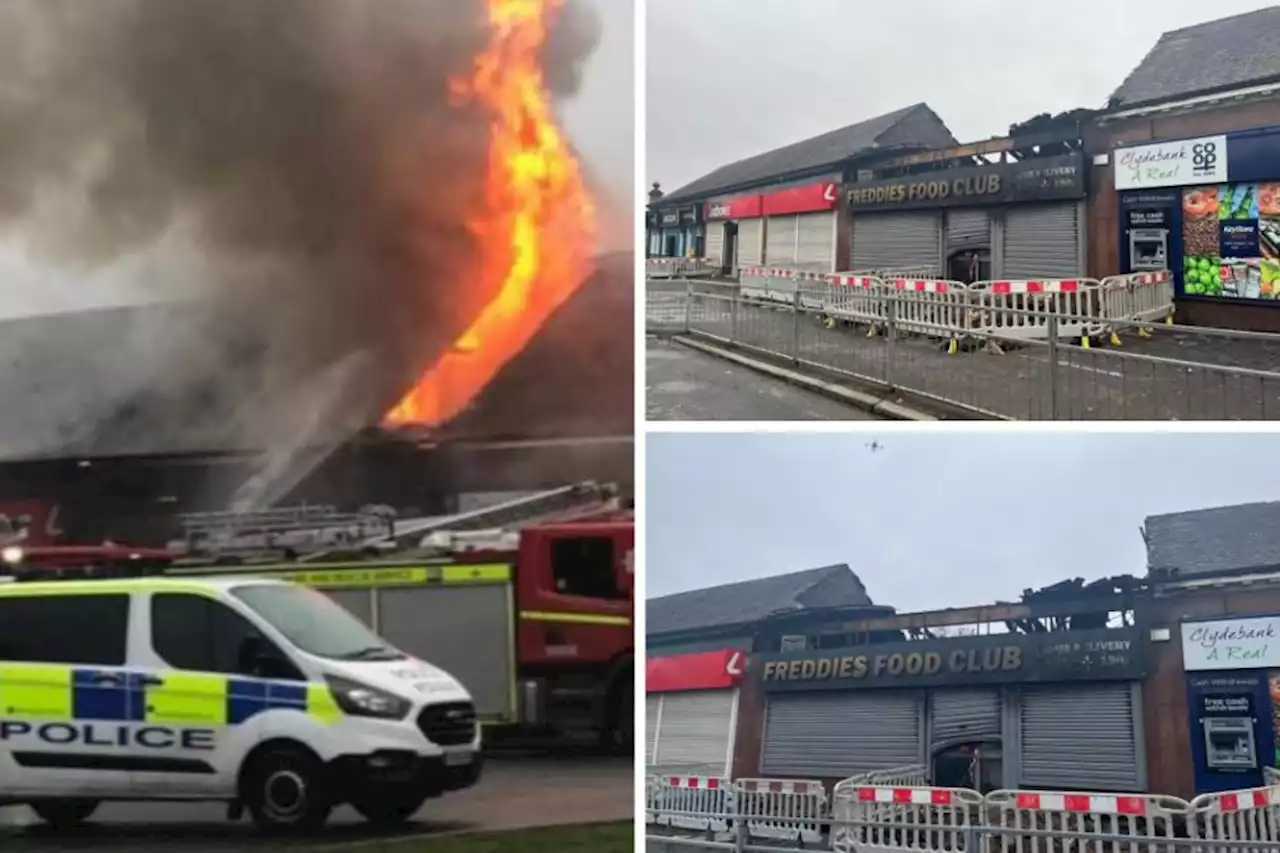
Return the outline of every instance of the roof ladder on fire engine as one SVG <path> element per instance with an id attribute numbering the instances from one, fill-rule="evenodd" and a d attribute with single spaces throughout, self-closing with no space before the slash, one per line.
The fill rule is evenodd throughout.
<path id="1" fill-rule="evenodd" d="M 612 486 L 602 486 L 590 480 L 471 511 L 448 516 L 395 522 L 393 534 L 373 537 L 360 544 L 365 548 L 394 545 L 401 547 L 411 547 L 433 532 L 445 531 L 456 532 L 484 530 L 514 526 L 551 515 L 589 506 L 594 507 L 617 498 L 616 491 Z M 300 561 L 324 560 L 329 554 L 313 553 L 302 557 Z"/>

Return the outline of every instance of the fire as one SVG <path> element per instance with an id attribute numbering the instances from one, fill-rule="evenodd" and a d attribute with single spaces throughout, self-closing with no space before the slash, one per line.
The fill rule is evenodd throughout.
<path id="1" fill-rule="evenodd" d="M 477 59 L 471 78 L 451 81 L 455 97 L 477 102 L 491 113 L 483 209 L 469 224 L 479 241 L 476 278 L 494 296 L 448 350 L 385 417 L 389 423 L 438 424 L 456 415 L 491 381 L 505 363 L 522 350 L 549 316 L 578 288 L 589 272 L 595 241 L 595 212 L 578 164 L 556 120 L 539 62 L 551 17 L 564 0 L 487 0 L 490 44 Z"/>

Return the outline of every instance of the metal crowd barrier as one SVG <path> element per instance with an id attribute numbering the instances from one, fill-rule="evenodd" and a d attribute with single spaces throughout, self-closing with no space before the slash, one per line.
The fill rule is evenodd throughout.
<path id="1" fill-rule="evenodd" d="M 1157 853 L 1184 846 L 1195 853 L 1280 852 L 1280 785 L 1203 795 L 1189 801 L 1159 794 L 998 790 L 984 795 L 972 789 L 877 783 L 875 778 L 922 778 L 923 768 L 910 767 L 852 777 L 836 784 L 829 801 L 820 781 L 753 779 L 732 783 L 724 779 L 658 780 L 649 787 L 647 822 L 702 832 L 709 848 L 748 849 L 751 839 L 787 840 L 809 849 L 828 841 L 830 849 L 844 853 L 1060 853 L 1071 850 Z M 735 834 L 738 845 L 714 842 L 714 835 Z M 698 791 L 688 796 L 654 796 L 654 791 Z M 675 806 L 695 807 L 684 812 Z"/>
<path id="2" fill-rule="evenodd" d="M 708 275 L 720 270 L 720 263 L 711 258 L 647 258 L 646 263 L 646 276 L 650 278 L 678 278 L 684 276 Z"/>
<path id="3" fill-rule="evenodd" d="M 1160 318 L 1172 322 L 1173 302 L 1172 275 L 1167 271 L 1118 276 L 1099 281 L 1092 278 L 982 281 L 971 284 L 931 277 L 901 275 L 885 277 L 861 273 L 818 273 L 807 270 L 750 266 L 739 271 L 739 295 L 745 300 L 821 312 L 829 328 L 837 322 L 867 325 L 872 335 L 891 321 L 896 330 L 951 341 L 950 351 L 957 351 L 956 342 L 968 336 L 1032 341 L 1049 339 L 1054 324 L 1060 337 L 1078 338 L 1086 348 L 1095 337 L 1108 332 L 1118 344 L 1117 329 L 1137 325 L 1141 334 L 1149 334 L 1143 324 Z"/>

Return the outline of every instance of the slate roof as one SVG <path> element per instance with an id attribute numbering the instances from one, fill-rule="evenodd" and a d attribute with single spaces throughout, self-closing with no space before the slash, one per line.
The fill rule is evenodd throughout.
<path id="1" fill-rule="evenodd" d="M 925 103 L 915 105 L 857 123 L 726 165 L 664 196 L 661 203 L 705 196 L 755 183 L 763 183 L 783 175 L 835 164 L 875 149 L 938 148 L 956 145 L 957 141 L 943 122 Z"/>
<path id="2" fill-rule="evenodd" d="M 707 629 L 758 621 L 772 614 L 815 607 L 870 605 L 871 601 L 857 576 L 847 564 L 837 564 L 803 571 L 652 598 L 646 604 L 646 632 L 651 635 Z"/>
<path id="3" fill-rule="evenodd" d="M 1112 95 L 1117 106 L 1133 105 L 1172 100 L 1208 91 L 1237 87 L 1280 76 L 1280 5 L 1164 33 L 1153 48 Z"/>
<path id="4" fill-rule="evenodd" d="M 1182 576 L 1220 574 L 1280 567 L 1280 501 L 1213 508 L 1151 516 L 1145 522 L 1149 571 L 1153 573 L 1174 572 Z"/>

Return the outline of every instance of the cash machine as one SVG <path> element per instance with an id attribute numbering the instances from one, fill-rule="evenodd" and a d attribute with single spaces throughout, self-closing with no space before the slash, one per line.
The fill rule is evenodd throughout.
<path id="1" fill-rule="evenodd" d="M 1197 793 L 1257 787 L 1263 784 L 1263 768 L 1275 764 L 1276 744 L 1267 670 L 1208 673 L 1188 673 L 1188 704 L 1191 720 L 1191 741 Z"/>

